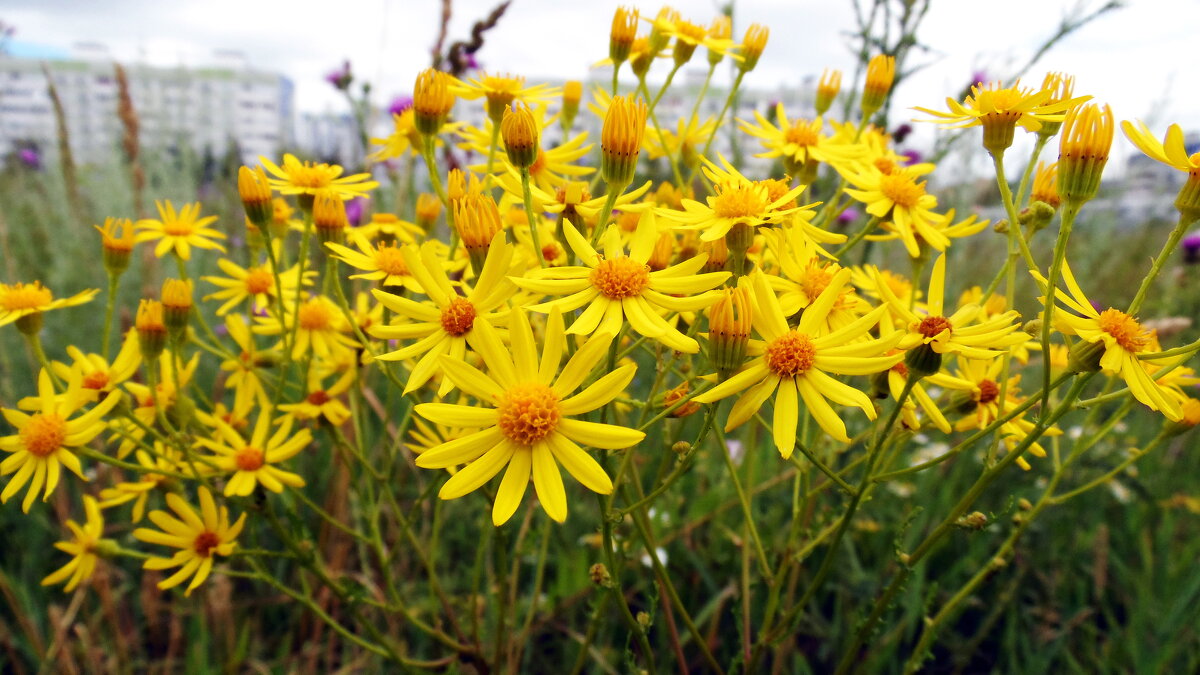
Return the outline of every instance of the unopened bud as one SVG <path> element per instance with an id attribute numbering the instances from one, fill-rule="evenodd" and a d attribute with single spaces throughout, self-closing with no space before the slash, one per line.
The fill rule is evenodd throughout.
<path id="1" fill-rule="evenodd" d="M 603 587 L 607 587 L 611 582 L 611 577 L 606 567 L 603 563 L 596 563 L 589 568 L 589 577 L 594 585 Z"/>
<path id="2" fill-rule="evenodd" d="M 160 301 L 143 299 L 139 304 L 135 320 L 135 327 L 138 337 L 140 350 L 144 361 L 152 363 L 162 352 L 165 347 L 168 332 L 163 317 L 163 307 Z"/>
<path id="3" fill-rule="evenodd" d="M 261 167 L 250 168 L 246 166 L 241 166 L 238 173 L 238 190 L 246 215 L 250 222 L 260 229 L 265 229 L 273 217 L 274 211 L 271 186 L 264 171 Z"/>

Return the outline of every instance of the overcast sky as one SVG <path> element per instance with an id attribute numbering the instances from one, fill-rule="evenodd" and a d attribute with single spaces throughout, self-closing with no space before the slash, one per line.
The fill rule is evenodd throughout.
<path id="1" fill-rule="evenodd" d="M 281 72 L 294 79 L 298 108 L 312 111 L 341 110 L 341 102 L 322 76 L 349 58 L 357 75 L 375 82 L 378 103 L 410 91 L 415 74 L 429 63 L 429 51 L 437 29 L 441 3 L 434 0 L 366 0 L 335 3 L 316 0 L 225 0 L 150 2 L 142 0 L 2 0 L 0 19 L 16 27 L 13 53 L 35 55 L 72 55 L 79 42 L 100 43 L 113 59 L 157 65 L 212 65 L 215 50 L 237 50 L 253 68 Z M 1029 84 L 1037 84 L 1048 69 L 1076 74 L 1077 90 L 1112 104 L 1117 118 L 1145 118 L 1159 135 L 1171 121 L 1200 130 L 1200 69 L 1196 68 L 1195 39 L 1200 20 L 1200 3 L 1195 0 L 1128 0 L 1127 7 L 1108 13 L 1062 42 L 1033 68 Z M 896 94 L 896 120 L 912 105 L 943 108 L 945 96 L 957 94 L 975 70 L 1004 75 L 1023 64 L 1072 8 L 1099 6 L 1104 0 L 941 0 L 934 3 L 918 36 L 935 51 L 914 55 L 909 65 L 930 64 Z M 485 68 L 540 78 L 587 78 L 589 65 L 607 55 L 608 28 L 617 0 L 515 0 L 476 57 Z M 750 87 L 791 86 L 828 66 L 852 70 L 854 63 L 843 34 L 853 27 L 852 1 L 742 0 L 737 3 L 735 37 L 752 21 L 769 25 L 772 36 L 758 68 L 746 80 Z M 455 0 L 449 40 L 466 38 L 472 23 L 489 12 L 497 0 Z M 717 11 L 714 0 L 679 0 L 672 3 L 686 19 L 707 23 Z M 654 15 L 660 4 L 641 5 L 642 13 Z M 665 60 L 656 69 L 660 79 L 667 69 Z"/>

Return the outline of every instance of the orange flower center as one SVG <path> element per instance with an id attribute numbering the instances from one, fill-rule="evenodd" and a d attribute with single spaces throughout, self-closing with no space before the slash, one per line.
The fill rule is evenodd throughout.
<path id="1" fill-rule="evenodd" d="M 979 392 L 978 403 L 985 404 L 995 401 L 999 397 L 1000 389 L 998 385 L 993 380 L 984 379 L 979 384 Z"/>
<path id="2" fill-rule="evenodd" d="M 197 535 L 194 540 L 193 547 L 196 554 L 206 558 L 211 556 L 211 550 L 221 544 L 219 534 L 206 530 Z"/>
<path id="3" fill-rule="evenodd" d="M 1134 318 L 1118 310 L 1110 308 L 1101 313 L 1098 320 L 1100 328 L 1114 338 L 1119 346 L 1127 351 L 1136 353 L 1144 350 L 1148 345 L 1150 341 L 1147 333 Z"/>
<path id="4" fill-rule="evenodd" d="M 605 296 L 612 299 L 621 299 L 639 295 L 649 284 L 649 265 L 637 262 L 626 256 L 601 261 L 590 273 L 590 282 Z"/>
<path id="5" fill-rule="evenodd" d="M 719 184 L 717 188 L 718 194 L 712 198 L 712 209 L 717 216 L 723 218 L 740 218 L 758 216 L 766 209 L 768 203 L 763 192 L 752 185 L 741 185 Z"/>
<path id="6" fill-rule="evenodd" d="M 37 283 L 33 284 L 18 284 L 11 286 L 3 286 L 0 290 L 0 308 L 8 311 L 29 310 L 43 308 L 51 303 L 53 299 L 51 291 Z"/>
<path id="7" fill-rule="evenodd" d="M 819 139 L 817 130 L 810 126 L 802 121 L 791 127 L 785 132 L 785 141 L 804 147 L 814 146 L 818 143 Z"/>
<path id="8" fill-rule="evenodd" d="M 246 471 L 256 471 L 264 465 L 263 453 L 260 449 L 248 446 L 238 451 L 235 457 L 236 466 L 241 470 Z"/>
<path id="9" fill-rule="evenodd" d="M 800 283 L 801 288 L 808 298 L 810 302 L 820 295 L 827 287 L 833 276 L 828 268 L 809 267 Z"/>
<path id="10" fill-rule="evenodd" d="M 404 276 L 410 274 L 407 266 L 401 254 L 400 248 L 396 246 L 380 246 L 377 250 L 375 256 L 375 263 L 380 271 L 393 276 Z"/>
<path id="11" fill-rule="evenodd" d="M 315 164 L 311 162 L 297 163 L 292 164 L 285 164 L 283 168 L 284 172 L 287 176 L 287 182 L 296 187 L 315 189 L 328 187 L 341 172 L 328 164 Z"/>
<path id="12" fill-rule="evenodd" d="M 86 389 L 95 390 L 102 390 L 109 382 L 109 377 L 108 373 L 101 371 L 94 371 L 83 377 L 82 387 Z"/>
<path id="13" fill-rule="evenodd" d="M 792 330 L 787 333 L 771 341 L 766 348 L 766 358 L 769 369 L 781 377 L 794 377 L 805 372 L 813 366 L 816 354 L 816 350 L 812 340 L 806 335 Z"/>
<path id="14" fill-rule="evenodd" d="M 189 236 L 194 233 L 194 223 L 191 219 L 171 218 L 167 218 L 162 221 L 163 225 L 162 229 L 165 234 L 172 236 L 184 237 Z"/>
<path id="15" fill-rule="evenodd" d="M 318 406 L 323 405 L 332 399 L 325 390 L 317 390 L 308 394 L 306 401 L 310 404 Z"/>
<path id="16" fill-rule="evenodd" d="M 67 424 L 63 418 L 53 413 L 39 413 L 32 416 L 20 432 L 19 437 L 28 452 L 36 457 L 46 457 L 62 447 L 67 435 Z"/>
<path id="17" fill-rule="evenodd" d="M 542 253 L 543 259 L 549 263 L 555 260 L 559 257 L 561 250 L 556 243 L 549 243 L 542 246 Z"/>
<path id="18" fill-rule="evenodd" d="M 497 408 L 498 418 L 498 426 L 504 435 L 515 442 L 524 445 L 531 445 L 549 435 L 556 427 L 561 417 L 560 398 L 550 387 L 539 383 L 517 385 L 505 392 Z"/>
<path id="19" fill-rule="evenodd" d="M 307 302 L 300 307 L 298 315 L 299 326 L 304 330 L 315 331 L 328 330 L 332 328 L 333 315 L 329 308 L 315 299 Z"/>
<path id="20" fill-rule="evenodd" d="M 637 212 L 622 212 L 617 219 L 618 226 L 624 231 L 629 232 L 633 232 L 636 230 L 641 218 L 641 213 Z"/>
<path id="21" fill-rule="evenodd" d="M 881 157 L 874 160 L 874 166 L 881 171 L 882 174 L 889 175 L 894 174 L 898 168 L 892 159 L 885 157 Z"/>
<path id="22" fill-rule="evenodd" d="M 265 269 L 261 268 L 253 268 L 248 271 L 247 277 L 244 279 L 245 288 L 248 294 L 256 295 L 269 293 L 273 283 L 273 277 L 271 273 Z"/>
<path id="23" fill-rule="evenodd" d="M 880 192 L 888 199 L 898 206 L 909 208 L 915 207 L 921 198 L 926 194 L 923 184 L 919 184 L 909 175 L 902 173 L 897 173 L 883 176 L 880 181 Z"/>
<path id="24" fill-rule="evenodd" d="M 472 329 L 474 321 L 477 315 L 473 304 L 464 298 L 454 298 L 442 312 L 441 317 L 441 324 L 445 331 L 451 335 L 457 337 L 464 335 Z"/>
<path id="25" fill-rule="evenodd" d="M 944 316 L 927 316 L 917 325 L 916 331 L 927 338 L 932 338 L 936 337 L 944 331 L 952 331 L 952 325 Z"/>

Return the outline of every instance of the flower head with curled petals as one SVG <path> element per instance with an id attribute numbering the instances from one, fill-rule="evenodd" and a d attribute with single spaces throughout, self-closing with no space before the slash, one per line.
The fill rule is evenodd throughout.
<path id="1" fill-rule="evenodd" d="M 469 346 L 476 351 L 476 327 L 482 323 L 493 323 L 508 313 L 504 305 L 516 288 L 506 275 L 514 273 L 514 247 L 506 242 L 501 232 L 492 239 L 480 275 L 473 285 L 452 283 L 445 270 L 445 261 L 429 241 L 419 248 L 405 249 L 407 263 L 429 299 L 423 302 L 377 289 L 372 292 L 379 302 L 405 320 L 397 323 L 372 327 L 368 332 L 374 337 L 387 340 L 416 340 L 405 347 L 377 356 L 382 361 L 401 361 L 417 359 L 405 387 L 405 394 L 421 388 L 440 370 L 439 356 L 446 355 L 455 359 L 463 359 Z M 438 396 L 448 395 L 453 385 L 449 378 L 442 378 Z"/>
<path id="2" fill-rule="evenodd" d="M 225 239 L 227 235 L 209 226 L 218 219 L 214 216 L 200 217 L 200 202 L 194 202 L 177 211 L 169 200 L 155 202 L 160 219 L 144 219 L 137 222 L 135 228 L 139 231 L 135 238 L 136 243 L 158 240 L 154 252 L 157 257 L 161 257 L 172 251 L 183 260 L 190 260 L 192 247 L 217 250 L 224 253 L 226 249 L 212 239 Z"/>
<path id="3" fill-rule="evenodd" d="M 1139 357 L 1159 351 L 1155 336 L 1140 324 L 1136 318 L 1114 308 L 1099 311 L 1083 292 L 1073 275 L 1068 264 L 1064 262 L 1062 272 L 1065 288 L 1055 288 L 1056 299 L 1066 311 L 1056 312 L 1054 328 L 1066 334 L 1076 335 L 1085 342 L 1102 345 L 1103 352 L 1098 366 L 1106 372 L 1114 374 L 1124 380 L 1135 399 L 1152 409 L 1159 411 L 1170 420 L 1177 421 L 1183 418 L 1179 400 L 1168 386 L 1159 381 L 1162 373 L 1152 374 Z M 1031 272 L 1043 290 L 1049 285 L 1039 272 Z"/>
<path id="4" fill-rule="evenodd" d="M 529 307 L 532 311 L 548 312 L 555 308 L 565 313 L 587 306 L 567 332 L 582 335 L 619 332 L 626 319 L 636 332 L 684 353 L 698 353 L 699 344 L 662 318 L 664 313 L 697 311 L 715 302 L 720 294 L 713 290 L 729 277 L 728 271 L 697 274 L 709 257 L 704 254 L 658 271 L 651 271 L 648 262 L 660 235 L 654 213 L 646 212 L 640 220 L 627 254 L 622 246 L 620 228 L 612 225 L 603 237 L 602 254 L 598 252 L 568 223 L 563 224 L 564 236 L 582 264 L 578 266 L 551 268 L 531 271 L 526 278 L 512 278 L 518 287 L 528 291 L 562 297 Z"/>
<path id="5" fill-rule="evenodd" d="M 260 156 L 259 160 L 271 176 L 269 180 L 273 189 L 284 195 L 298 195 L 304 198 L 313 198 L 318 194 L 324 192 L 335 194 L 345 200 L 361 197 L 366 197 L 368 192 L 379 186 L 378 182 L 370 179 L 370 174 L 365 173 L 343 176 L 344 167 L 323 163 L 303 162 L 291 154 L 285 154 L 282 165 L 277 165 L 265 157 Z"/>
<path id="6" fill-rule="evenodd" d="M 156 586 L 162 591 L 181 584 L 190 577 L 192 579 L 185 592 L 187 596 L 210 576 L 216 555 L 230 556 L 236 547 L 236 539 L 242 531 L 246 516 L 244 512 L 231 526 L 227 506 L 217 507 L 212 495 L 206 487 L 200 487 L 199 492 L 200 512 L 195 511 L 179 494 L 171 493 L 166 496 L 167 504 L 175 515 L 160 510 L 152 511 L 148 518 L 163 531 L 140 527 L 134 531 L 134 537 L 144 542 L 180 549 L 171 558 L 151 557 L 144 564 L 144 569 L 159 570 L 181 568 Z"/>
<path id="7" fill-rule="evenodd" d="M 55 543 L 56 548 L 73 556 L 69 562 L 42 580 L 41 585 L 45 586 L 66 582 L 63 592 L 71 592 L 82 582 L 91 578 L 98 560 L 96 549 L 103 535 L 104 520 L 96 499 L 86 494 L 83 498 L 86 516 L 85 523 L 81 526 L 73 520 L 67 520 L 66 524 L 72 535 L 72 540 Z"/>
<path id="8" fill-rule="evenodd" d="M 30 414 L 14 409 L 2 409 L 3 416 L 18 432 L 13 435 L 0 437 L 0 449 L 9 455 L 0 463 L 0 477 L 14 474 L 0 495 L 0 501 L 5 503 L 28 483 L 29 487 L 22 505 L 23 511 L 27 513 L 44 486 L 43 500 L 48 499 L 58 484 L 63 466 L 82 479 L 87 481 L 75 449 L 84 446 L 106 429 L 103 419 L 121 399 L 119 392 L 111 391 L 96 405 L 81 415 L 72 417 L 95 398 L 95 393 L 84 389 L 81 371 L 77 367 L 71 369 L 64 394 L 56 394 L 50 372 L 42 368 L 38 378 L 37 412 Z"/>
<path id="9" fill-rule="evenodd" d="M 95 289 L 82 292 L 68 298 L 55 299 L 50 289 L 36 281 L 32 283 L 0 284 L 0 326 L 6 325 L 24 317 L 66 307 L 74 306 L 88 302 L 99 292 Z"/>
<path id="10" fill-rule="evenodd" d="M 636 367 L 628 364 L 603 375 L 579 393 L 573 393 L 604 360 L 614 335 L 606 333 L 593 336 L 571 355 L 564 367 L 559 365 L 567 346 L 561 310 L 553 309 L 548 318 L 541 355 L 537 350 L 532 329 L 524 310 L 514 310 L 510 322 L 510 347 L 503 344 L 494 328 L 482 322 L 473 329 L 473 346 L 483 359 L 487 374 L 458 359 L 443 355 L 439 361 L 447 377 L 465 394 L 479 400 L 480 406 L 428 403 L 416 405 L 415 411 L 430 422 L 451 427 L 475 427 L 481 430 L 423 451 L 415 461 L 422 468 L 439 469 L 463 465 L 441 488 L 439 497 L 450 500 L 471 493 L 507 467 L 496 495 L 492 516 L 497 527 L 506 522 L 518 508 L 531 476 L 540 502 L 549 517 L 561 523 L 567 517 L 567 499 L 559 468 L 560 464 L 590 491 L 609 495 L 614 486 L 600 464 L 579 446 L 621 450 L 640 442 L 646 434 L 620 426 L 584 421 L 575 417 L 604 406 L 621 394 L 633 378 Z"/>
<path id="11" fill-rule="evenodd" d="M 752 323 L 762 340 L 751 340 L 748 352 L 753 357 L 743 368 L 693 399 L 701 403 L 710 403 L 743 392 L 730 411 L 725 428 L 731 430 L 750 419 L 770 396 L 774 394 L 773 440 L 784 459 L 790 457 L 794 449 L 801 401 L 820 427 L 836 440 L 848 442 L 845 426 L 829 402 L 859 407 L 871 420 L 876 417 L 875 407 L 867 394 L 837 380 L 829 374 L 864 375 L 885 371 L 900 361 L 903 355 L 886 355 L 899 340 L 900 334 L 887 339 L 870 338 L 869 333 L 885 311 L 880 307 L 835 331 L 819 336 L 818 331 L 841 294 L 850 276 L 849 269 L 842 269 L 832 276 L 826 287 L 805 309 L 796 328 L 791 328 L 765 273 L 758 270 L 739 281 L 752 287 L 755 302 Z"/>
<path id="12" fill-rule="evenodd" d="M 280 493 L 285 485 L 295 488 L 303 487 L 306 483 L 299 475 L 279 468 L 279 464 L 294 456 L 312 441 L 312 436 L 307 428 L 292 434 L 292 417 L 282 417 L 277 429 L 272 433 L 273 410 L 266 406 L 261 411 L 249 441 L 222 419 L 215 417 L 206 418 L 215 433 L 212 438 L 198 437 L 196 443 L 216 454 L 212 461 L 220 471 L 232 473 L 223 492 L 227 496 L 249 496 L 258 484 L 273 492 Z"/>

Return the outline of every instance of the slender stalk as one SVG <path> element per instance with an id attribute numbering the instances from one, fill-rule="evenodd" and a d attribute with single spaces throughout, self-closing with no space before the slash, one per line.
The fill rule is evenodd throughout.
<path id="1" fill-rule="evenodd" d="M 529 224 L 531 236 L 539 263 L 542 268 L 548 267 L 540 242 L 539 225 L 540 219 L 536 218 L 532 204 L 532 198 L 530 184 L 530 174 L 527 167 L 523 167 L 520 172 L 521 176 L 524 206 Z"/>
<path id="2" fill-rule="evenodd" d="M 1043 316 L 1041 340 L 1043 357 L 1043 388 L 1041 395 L 1043 411 L 1049 412 L 1050 381 L 1051 377 L 1050 336 L 1053 325 L 1053 316 L 1056 305 L 1056 289 L 1066 255 L 1066 247 L 1078 209 L 1078 204 L 1068 201 L 1063 208 L 1060 229 L 1054 251 L 1054 255 L 1047 281 Z"/>
<path id="3" fill-rule="evenodd" d="M 1175 228 L 1153 262 L 1150 272 L 1143 280 L 1135 296 L 1126 313 L 1135 316 L 1145 299 L 1147 294 L 1181 239 L 1195 219 L 1181 214 Z"/>
<path id="4" fill-rule="evenodd" d="M 111 272 L 108 275 L 108 285 L 106 303 L 104 324 L 102 338 L 102 349 L 101 354 L 107 364 L 110 353 L 110 338 L 117 292 L 119 281 L 119 274 Z"/>
<path id="5" fill-rule="evenodd" d="M 706 95 L 716 68 L 718 64 L 710 64 L 708 71 L 700 89 L 688 120 L 697 119 L 699 109 Z"/>
<path id="6" fill-rule="evenodd" d="M 875 229 L 882 218 L 874 216 L 866 223 L 862 229 L 857 232 L 841 247 L 834 252 L 833 256 L 836 260 L 841 258 Z"/>
<path id="7" fill-rule="evenodd" d="M 648 113 L 663 150 L 664 155 L 667 159 L 677 186 L 682 189 L 685 184 L 674 153 L 670 151 L 667 143 L 666 136 L 659 122 L 656 114 L 653 105 L 648 106 Z M 650 96 L 644 77 L 639 79 L 639 88 L 643 95 L 649 100 Z"/>
<path id="8" fill-rule="evenodd" d="M 719 426 L 714 429 L 719 445 L 718 451 L 722 458 L 739 499 L 742 509 L 747 529 L 753 542 L 760 571 L 765 581 L 769 584 L 774 578 L 762 542 L 754 522 L 753 513 L 749 499 L 735 468 L 723 433 Z M 745 449 L 747 453 L 756 452 L 757 448 L 753 445 Z M 718 407 L 715 402 L 712 407 Z"/>

